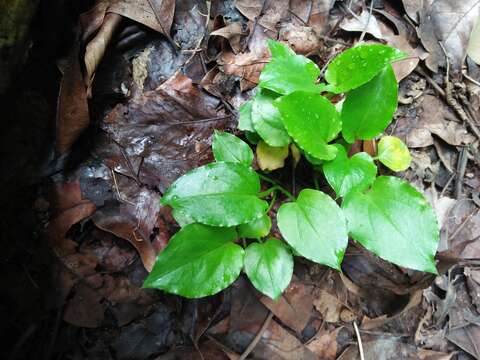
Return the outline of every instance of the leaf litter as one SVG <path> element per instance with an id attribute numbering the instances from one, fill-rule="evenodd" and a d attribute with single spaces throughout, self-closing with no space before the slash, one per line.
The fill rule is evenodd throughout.
<path id="1" fill-rule="evenodd" d="M 368 2 L 302 1 L 162 1 L 99 1 L 94 8 L 80 17 L 80 26 L 65 62 L 57 109 L 56 167 L 63 170 L 50 177 L 50 219 L 44 233 L 56 259 L 52 276 L 56 284 L 52 302 L 64 321 L 62 328 L 84 327 L 85 338 L 64 338 L 61 334 L 53 341 L 60 352 L 63 340 L 89 357 L 99 354 L 111 359 L 180 358 L 242 359 L 249 355 L 259 359 L 358 359 L 360 340 L 365 358 L 454 359 L 479 358 L 480 220 L 478 197 L 478 140 L 444 99 L 446 60 L 438 40 L 443 44 L 450 62 L 457 99 L 477 125 L 480 113 L 470 88 L 480 80 L 474 43 L 468 41 L 478 15 L 478 2 L 425 1 L 421 7 L 417 2 L 403 0 L 403 7 L 391 1 Z M 438 260 L 442 271 L 437 277 L 391 265 L 350 242 L 341 274 L 303 259 L 295 267 L 294 280 L 276 303 L 259 293 L 241 277 L 231 288 L 205 301 L 187 300 L 139 288 L 155 259 L 178 227 L 168 209 L 160 205 L 159 199 L 168 186 L 187 171 L 212 160 L 210 149 L 214 129 L 232 131 L 236 126 L 238 106 L 250 97 L 269 55 L 265 40 L 279 38 L 317 63 L 320 69 L 343 48 L 354 46 L 362 33 L 369 42 L 386 43 L 407 52 L 412 57 L 394 64 L 401 103 L 386 133 L 400 137 L 413 151 L 413 166 L 402 174 L 421 191 L 428 194 L 440 220 L 441 238 Z M 290 164 L 284 153 L 272 158 L 257 153 L 257 162 L 263 170 L 275 170 L 282 182 L 288 185 Z M 80 161 L 62 169 L 78 149 L 86 149 Z M 301 180 L 310 176 L 300 162 L 296 170 Z M 466 60 L 468 67 L 462 71 L 475 82 L 459 75 Z M 91 137 L 87 147 L 82 137 L 86 132 Z M 467 165 L 460 166 L 462 150 Z M 81 353 L 77 350 L 68 350 L 71 355 Z"/>

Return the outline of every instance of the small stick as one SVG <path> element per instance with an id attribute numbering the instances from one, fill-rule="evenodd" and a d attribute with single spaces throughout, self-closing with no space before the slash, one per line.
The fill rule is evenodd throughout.
<path id="1" fill-rule="evenodd" d="M 458 176 L 455 185 L 455 198 L 457 199 L 461 196 L 463 185 L 463 179 L 465 174 L 467 162 L 468 162 L 468 157 L 466 148 L 462 148 L 458 161 L 457 166 L 457 172 Z"/>
<path id="2" fill-rule="evenodd" d="M 363 30 L 359 39 L 359 42 L 362 42 L 366 33 L 372 15 L 373 7 L 374 0 L 371 0 L 371 2 L 368 16 L 367 21 L 365 25 Z"/>
<path id="3" fill-rule="evenodd" d="M 269 313 L 262 326 L 252 341 L 238 359 L 239 360 L 245 360 L 248 356 L 253 350 L 256 346 L 260 340 L 264 332 L 267 328 L 273 316 L 273 314 L 270 310 Z"/>
<path id="4" fill-rule="evenodd" d="M 478 86 L 480 86 L 480 82 L 479 82 L 468 75 L 464 73 L 461 74 L 468 80 Z"/>
<path id="5" fill-rule="evenodd" d="M 452 85 L 449 79 L 449 74 L 450 64 L 448 55 L 444 46 L 440 40 L 439 43 L 445 55 L 446 61 L 446 65 L 447 71 L 446 69 L 445 84 L 445 97 L 447 102 L 454 110 L 458 115 L 462 121 L 466 122 L 474 134 L 480 139 L 480 131 L 471 119 L 467 115 L 464 110 L 453 96 L 452 93 Z"/>
<path id="6" fill-rule="evenodd" d="M 363 346 L 359 330 L 356 321 L 353 321 L 354 329 L 356 334 L 358 345 L 360 357 L 361 360 L 365 360 Z"/>

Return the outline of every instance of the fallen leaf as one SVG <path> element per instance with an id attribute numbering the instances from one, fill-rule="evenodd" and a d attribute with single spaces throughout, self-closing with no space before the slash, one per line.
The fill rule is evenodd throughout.
<path id="1" fill-rule="evenodd" d="M 312 287 L 305 285 L 298 279 L 294 278 L 282 295 L 276 302 L 266 296 L 261 296 L 260 301 L 269 309 L 270 309 L 281 322 L 295 331 L 300 334 L 306 326 L 312 314 L 313 300 L 312 291 Z"/>
<path id="2" fill-rule="evenodd" d="M 323 331 L 318 334 L 316 334 L 314 338 L 308 342 L 307 347 L 309 349 L 320 359 L 325 360 L 335 360 L 338 348 L 337 338 L 339 334 L 343 327 L 339 327 L 332 331 Z"/>
<path id="3" fill-rule="evenodd" d="M 272 171 L 283 167 L 285 163 L 285 160 L 288 156 L 289 150 L 289 146 L 279 147 L 274 147 L 270 146 L 262 140 L 257 144 L 256 151 L 256 159 L 259 166 L 262 171 Z"/>
<path id="4" fill-rule="evenodd" d="M 80 51 L 80 43 L 77 41 L 69 53 L 65 70 L 61 81 L 57 105 L 56 149 L 61 155 L 69 152 L 73 144 L 87 127 L 89 123 L 89 111 L 87 97 L 87 91 L 83 81 L 80 65 L 79 57 Z"/>
<path id="5" fill-rule="evenodd" d="M 67 303 L 63 318 L 67 322 L 78 327 L 95 328 L 101 326 L 104 320 L 104 307 L 101 303 L 102 296 L 98 292 L 83 284 L 79 284 L 75 290 L 75 294 L 71 300 Z"/>
<path id="6" fill-rule="evenodd" d="M 384 37 L 377 21 L 374 14 L 370 14 L 368 9 L 363 9 L 359 16 L 354 16 L 349 19 L 345 18 L 340 24 L 340 28 L 346 31 L 351 32 L 361 32 L 365 31 L 373 36 L 378 39 L 383 39 Z"/>
<path id="7" fill-rule="evenodd" d="M 398 82 L 399 82 L 406 77 L 415 69 L 419 62 L 419 58 L 416 52 L 416 49 L 412 48 L 412 47 L 404 36 L 397 35 L 393 35 L 386 38 L 388 45 L 395 48 L 399 49 L 404 52 L 408 54 L 408 58 L 395 62 L 392 65 L 394 71 Z"/>
<path id="8" fill-rule="evenodd" d="M 290 15 L 288 11 L 290 6 L 288 0 L 271 1 L 265 2 L 262 0 L 236 0 L 235 5 L 240 12 L 251 21 L 255 21 L 258 16 L 258 24 L 272 31 L 276 32 L 276 24 L 286 17 Z"/>
<path id="9" fill-rule="evenodd" d="M 423 45 L 430 55 L 426 60 L 427 67 L 432 71 L 437 72 L 439 66 L 446 67 L 446 61 L 445 55 L 439 43 L 441 41 L 445 49 L 451 65 L 452 71 L 459 72 L 465 59 L 469 38 L 476 20 L 480 14 L 480 2 L 477 0 L 467 0 L 459 2 L 455 0 L 429 0 L 423 2 L 423 7 L 420 12 L 418 33 Z"/>
<path id="10" fill-rule="evenodd" d="M 220 36 L 227 39 L 235 54 L 239 53 L 242 49 L 241 42 L 241 38 L 245 36 L 246 32 L 244 31 L 243 26 L 241 22 L 232 22 L 221 28 L 212 32 L 211 32 L 209 36 Z"/>
<path id="11" fill-rule="evenodd" d="M 319 39 L 313 28 L 305 26 L 292 24 L 293 23 L 284 23 L 280 29 L 279 34 L 281 40 L 289 44 L 290 47 L 297 53 L 303 54 L 307 54 L 316 50 L 320 47 Z"/>
<path id="12" fill-rule="evenodd" d="M 467 54 L 476 64 L 480 64 L 480 14 L 479 16 L 476 21 L 476 22 L 469 39 L 469 43 L 467 49 Z"/>
<path id="13" fill-rule="evenodd" d="M 332 295 L 327 292 L 322 290 L 320 293 L 319 297 L 315 299 L 313 303 L 315 307 L 319 312 L 322 316 L 325 321 L 331 323 L 335 323 L 339 321 L 340 317 L 340 313 L 343 305 L 338 299 L 338 298 Z"/>

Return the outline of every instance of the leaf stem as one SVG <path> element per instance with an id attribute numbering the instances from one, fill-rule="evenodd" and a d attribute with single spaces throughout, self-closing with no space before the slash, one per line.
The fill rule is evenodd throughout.
<path id="1" fill-rule="evenodd" d="M 278 193 L 274 192 L 273 192 L 271 201 L 270 202 L 269 206 L 266 212 L 267 216 L 269 212 L 270 212 L 274 205 L 276 200 L 276 194 Z"/>
<path id="2" fill-rule="evenodd" d="M 295 198 L 292 193 L 287 190 L 275 181 L 269 178 L 264 175 L 259 173 L 259 177 L 263 180 L 273 185 L 275 185 L 274 186 L 259 194 L 260 197 L 268 196 L 272 191 L 278 190 L 286 196 L 291 200 L 294 202 Z"/>

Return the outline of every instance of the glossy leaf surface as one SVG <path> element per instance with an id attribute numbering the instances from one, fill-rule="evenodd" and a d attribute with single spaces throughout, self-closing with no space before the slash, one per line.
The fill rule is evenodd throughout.
<path id="1" fill-rule="evenodd" d="M 252 111 L 252 121 L 254 129 L 265 142 L 271 146 L 279 147 L 288 145 L 290 141 L 290 137 L 287 132 L 282 122 L 280 113 L 273 103 L 277 96 L 278 95 L 267 90 L 262 90 L 258 92 L 253 100 Z"/>
<path id="2" fill-rule="evenodd" d="M 276 105 L 280 111 L 283 122 L 288 133 L 301 148 L 310 155 L 321 160 L 332 160 L 336 155 L 337 149 L 332 145 L 328 145 L 328 142 L 334 139 L 341 129 L 341 124 L 340 117 L 334 106 L 325 98 L 320 95 L 299 91 L 282 97 L 276 101 Z"/>
<path id="3" fill-rule="evenodd" d="M 238 129 L 245 131 L 253 132 L 256 130 L 254 130 L 251 116 L 253 100 L 249 100 L 239 107 L 239 116 Z"/>
<path id="4" fill-rule="evenodd" d="M 257 197 L 260 187 L 259 177 L 252 169 L 242 164 L 218 162 L 205 165 L 193 170 L 176 180 L 166 192 L 161 200 L 164 205 L 170 205 L 173 209 L 173 217 L 182 219 L 182 222 L 196 222 L 216 226 L 234 226 L 254 220 L 263 215 L 269 205 Z"/>
<path id="5" fill-rule="evenodd" d="M 325 176 L 328 182 L 335 192 L 338 197 L 343 197 L 349 192 L 353 190 L 365 190 L 374 182 L 377 171 L 377 168 L 372 158 L 366 152 L 357 153 L 349 158 L 344 147 L 340 145 L 336 145 L 338 150 L 336 158 L 330 162 L 326 162 L 323 166 Z"/>
<path id="6" fill-rule="evenodd" d="M 385 136 L 381 138 L 378 144 L 378 160 L 393 171 L 403 171 L 407 169 L 410 165 L 412 160 L 408 148 L 399 138 L 392 136 Z"/>
<path id="7" fill-rule="evenodd" d="M 401 59 L 408 55 L 401 51 L 381 44 L 366 44 L 351 48 L 343 52 L 334 59 L 328 66 L 325 75 L 327 82 L 332 85 L 337 93 L 344 92 L 354 89 L 368 82 L 382 70 L 385 66 L 393 61 Z"/>
<path id="8" fill-rule="evenodd" d="M 352 238 L 383 259 L 404 267 L 427 272 L 436 273 L 434 257 L 439 242 L 439 232 L 435 215 L 431 207 L 422 195 L 408 183 L 395 177 L 383 176 L 377 178 L 368 192 L 351 192 L 345 198 L 342 205 L 348 221 L 349 231 Z"/>
<path id="9" fill-rule="evenodd" d="M 346 222 L 345 218 L 341 210 L 334 200 L 327 195 L 320 191 L 309 189 L 303 189 L 295 202 L 286 203 L 281 206 L 277 215 L 277 220 L 278 226 L 285 240 L 302 256 L 315 262 L 329 266 L 335 269 L 340 269 L 341 264 L 348 241 Z"/>
<path id="10" fill-rule="evenodd" d="M 342 134 L 346 141 L 352 143 L 357 139 L 368 140 L 373 138 L 383 132 L 390 123 L 397 108 L 398 98 L 398 85 L 391 65 L 387 65 L 380 73 L 367 83 L 349 92 L 343 104 L 341 116 L 343 125 Z"/>
<path id="11" fill-rule="evenodd" d="M 184 227 L 171 238 L 168 245 L 158 256 L 153 269 L 143 284 L 143 288 L 156 288 L 189 298 L 195 298 L 213 295 L 224 289 L 236 280 L 239 275 L 244 263 L 244 249 L 233 242 L 236 238 L 236 231 L 232 228 L 217 228 L 199 224 L 191 224 Z"/>
<path id="12" fill-rule="evenodd" d="M 219 162 L 219 161 L 240 163 L 250 166 L 253 160 L 253 152 L 249 146 L 249 145 L 239 138 L 229 133 L 225 132 L 220 132 L 215 130 L 213 137 L 212 146 L 212 150 L 216 161 Z"/>
<path id="13" fill-rule="evenodd" d="M 238 231 L 239 237 L 244 238 L 248 238 L 257 239 L 265 237 L 269 234 L 271 227 L 272 223 L 270 217 L 266 214 L 261 217 L 248 223 L 243 224 L 239 225 L 237 229 Z"/>
<path id="14" fill-rule="evenodd" d="M 277 299 L 290 283 L 293 272 L 293 256 L 284 244 L 280 240 L 272 238 L 263 243 L 253 243 L 248 246 L 245 252 L 245 271 L 248 277 L 255 287 L 258 290 L 273 299 Z"/>
<path id="15" fill-rule="evenodd" d="M 266 64 L 260 75 L 260 79 L 259 86 L 276 92 L 280 94 L 288 94 L 292 92 L 301 90 L 304 91 L 320 93 L 319 89 L 315 82 L 319 75 L 320 71 L 317 65 L 309 59 L 301 55 L 296 55 L 294 51 L 286 45 L 273 40 L 268 40 L 268 44 L 272 57 L 270 62 Z"/>
<path id="16" fill-rule="evenodd" d="M 256 150 L 257 162 L 261 170 L 265 171 L 272 171 L 283 167 L 285 163 L 285 160 L 288 156 L 289 150 L 289 146 L 275 147 L 270 146 L 263 141 L 260 141 L 257 145 Z"/>

